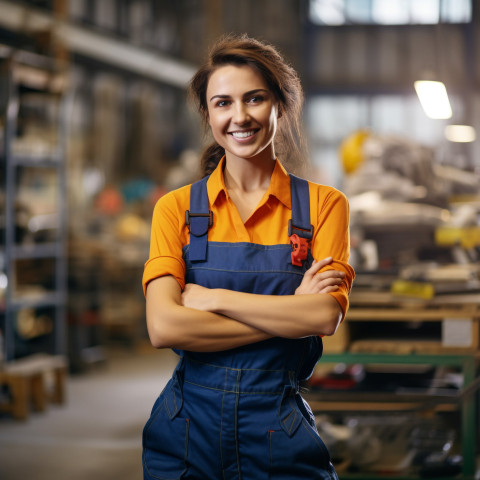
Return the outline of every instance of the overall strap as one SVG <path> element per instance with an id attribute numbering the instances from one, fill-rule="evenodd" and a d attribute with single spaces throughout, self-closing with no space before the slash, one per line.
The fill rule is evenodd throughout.
<path id="1" fill-rule="evenodd" d="M 199 261 L 205 261 L 207 256 L 208 230 L 213 224 L 213 213 L 209 208 L 209 201 L 206 183 L 207 185 L 208 176 L 191 185 L 190 200 L 190 210 L 185 211 L 185 223 L 189 226 L 190 236 L 189 257 L 192 262 Z"/>
<path id="2" fill-rule="evenodd" d="M 303 266 L 303 261 L 307 259 L 310 243 L 313 236 L 313 226 L 310 222 L 310 203 L 308 182 L 305 180 L 290 174 L 292 218 L 289 220 L 288 231 L 292 247 L 292 251 L 291 256 L 293 265 Z"/>

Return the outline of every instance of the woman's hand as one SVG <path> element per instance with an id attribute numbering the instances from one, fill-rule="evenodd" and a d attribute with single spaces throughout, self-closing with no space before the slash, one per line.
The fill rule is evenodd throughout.
<path id="1" fill-rule="evenodd" d="M 312 265 L 305 273 L 300 286 L 295 290 L 295 295 L 322 293 L 327 293 L 337 291 L 345 276 L 344 271 L 332 270 L 328 270 L 318 273 L 321 269 L 332 262 L 332 257 L 328 257 L 319 261 L 314 260 Z"/>
<path id="2" fill-rule="evenodd" d="M 186 284 L 186 285 L 181 297 L 183 306 L 194 309 L 198 310 L 207 311 L 211 311 L 212 302 L 213 296 L 213 290 L 196 284 Z"/>

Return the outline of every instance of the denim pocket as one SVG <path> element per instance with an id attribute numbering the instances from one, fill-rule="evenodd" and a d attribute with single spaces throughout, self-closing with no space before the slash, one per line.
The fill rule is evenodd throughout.
<path id="1" fill-rule="evenodd" d="M 290 480 L 298 478 L 305 478 L 322 480 L 336 478 L 331 476 L 330 457 L 327 449 L 317 432 L 315 427 L 305 417 L 305 413 L 300 409 L 296 398 L 297 394 L 290 387 L 286 387 L 278 411 L 279 428 L 269 430 L 268 435 L 269 457 L 270 461 L 269 476 L 270 480 Z"/>
<path id="2" fill-rule="evenodd" d="M 145 472 L 145 478 L 153 478 L 163 480 L 173 480 L 180 479 L 186 470 L 186 463 L 188 451 L 189 425 L 189 419 L 183 418 L 180 413 L 183 403 L 181 387 L 176 373 L 152 407 L 152 413 L 143 430 L 143 465 Z"/>

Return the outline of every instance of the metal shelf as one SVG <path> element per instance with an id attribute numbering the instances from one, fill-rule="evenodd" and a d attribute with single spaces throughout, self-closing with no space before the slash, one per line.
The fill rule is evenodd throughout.
<path id="1" fill-rule="evenodd" d="M 3 101 L 1 114 L 4 119 L 3 128 L 3 147 L 0 156 L 0 166 L 3 170 L 3 187 L 5 200 L 4 213 L 5 223 L 3 248 L 0 253 L 3 257 L 3 269 L 8 280 L 4 302 L 4 349 L 6 363 L 16 358 L 15 322 L 19 311 L 28 308 L 51 308 L 54 312 L 54 341 L 46 353 L 55 354 L 66 354 L 66 286 L 67 282 L 66 267 L 67 215 L 66 186 L 66 164 L 65 159 L 66 123 L 71 97 L 60 90 L 52 90 L 52 75 L 59 79 L 62 73 L 57 70 L 57 64 L 50 58 L 46 57 L 23 55 L 18 51 L 3 51 L 0 85 Z M 56 208 L 54 227 L 55 239 L 49 243 L 27 244 L 16 244 L 15 226 L 16 218 L 15 208 L 18 192 L 18 178 L 22 171 L 34 168 L 45 168 L 52 169 L 57 177 Z M 49 102 L 54 93 L 58 106 L 55 128 L 57 143 L 50 148 L 36 152 L 15 150 L 18 117 L 24 98 L 21 91 L 26 87 L 47 94 L 44 101 Z M 22 286 L 15 283 L 17 262 L 21 260 L 49 259 L 54 262 L 54 283 L 52 290 L 23 296 L 19 293 Z M 31 74 L 33 68 L 36 73 L 33 79 Z"/>
<path id="2" fill-rule="evenodd" d="M 19 260 L 27 259 L 54 258 L 64 255 L 63 246 L 60 242 L 55 242 L 53 243 L 39 244 L 25 245 L 21 245 L 13 247 L 10 254 L 12 259 Z"/>
<path id="3" fill-rule="evenodd" d="M 46 293 L 39 295 L 30 295 L 20 296 L 12 299 L 10 306 L 11 310 L 16 311 L 23 309 L 30 308 L 52 307 L 56 307 L 65 305 L 66 301 L 64 294 L 57 292 L 53 292 L 51 293 Z"/>
<path id="4" fill-rule="evenodd" d="M 412 354 L 408 355 L 394 354 L 347 353 L 333 353 L 322 355 L 322 362 L 357 364 L 372 364 L 376 363 L 387 364 L 404 364 L 421 365 L 419 364 L 438 366 L 458 366 L 463 367 L 468 364 L 473 366 L 475 362 L 475 356 L 471 354 L 467 354 L 463 355 L 442 353 L 437 355 L 429 354 Z M 477 356 L 480 360 L 480 351 Z"/>
<path id="5" fill-rule="evenodd" d="M 12 155 L 11 160 L 10 160 L 14 166 L 21 167 L 28 167 L 51 168 L 57 168 L 62 161 L 61 154 L 52 152 L 51 154 L 33 155 L 35 154 L 30 155 L 22 154 L 23 155 L 16 154 Z"/>
<path id="6" fill-rule="evenodd" d="M 322 357 L 322 363 L 331 363 L 360 364 L 365 365 L 370 364 L 453 366 L 460 367 L 463 374 L 464 381 L 462 389 L 455 398 L 448 399 L 446 398 L 424 397 L 422 402 L 417 402 L 414 406 L 414 410 L 431 409 L 435 410 L 439 405 L 457 403 L 460 410 L 461 420 L 461 444 L 463 459 L 462 479 L 474 479 L 476 464 L 475 453 L 476 455 L 477 432 L 475 426 L 476 410 L 475 398 L 474 394 L 480 384 L 480 378 L 476 378 L 476 368 L 480 358 L 480 353 L 452 354 L 445 353 L 439 354 L 388 354 L 352 353 L 346 352 L 326 354 Z M 399 477 L 395 476 L 367 475 L 348 475 L 342 475 L 342 479 L 369 480 L 381 479 L 410 480 L 417 477 L 407 476 Z M 320 411 L 322 407 L 322 400 L 315 397 L 314 391 L 308 397 Z M 378 403 L 372 402 L 371 405 L 366 405 L 362 411 L 378 411 Z M 352 412 L 357 406 L 356 397 L 354 401 L 343 402 Z M 337 410 L 342 411 L 340 399 Z M 401 403 L 401 396 L 397 396 L 397 403 Z M 355 396 L 356 391 L 350 393 Z M 346 393 L 342 392 L 344 399 Z"/>

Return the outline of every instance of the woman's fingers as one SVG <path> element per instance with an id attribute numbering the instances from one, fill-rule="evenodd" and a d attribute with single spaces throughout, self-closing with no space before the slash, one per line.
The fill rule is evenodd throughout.
<path id="1" fill-rule="evenodd" d="M 321 293 L 326 293 L 336 291 L 342 283 L 345 276 L 344 271 L 330 269 L 323 272 L 319 272 L 322 268 L 332 263 L 332 257 L 328 257 L 319 261 L 313 261 L 312 265 L 305 273 L 300 286 L 296 289 L 296 294 Z"/>
<path id="2" fill-rule="evenodd" d="M 325 293 L 326 290 L 331 291 L 332 291 L 332 288 L 336 290 L 341 285 L 343 281 L 343 279 L 339 277 L 331 277 L 333 278 L 328 278 L 318 282 L 316 284 L 313 288 L 314 288 L 319 292 Z"/>
<path id="3" fill-rule="evenodd" d="M 327 271 L 319 273 L 315 275 L 314 279 L 319 282 L 331 279 L 343 281 L 345 274 L 343 271 L 335 270 L 327 270 Z"/>
<path id="4" fill-rule="evenodd" d="M 328 293 L 337 291 L 339 288 L 338 284 L 333 286 L 329 286 L 325 288 L 319 290 L 317 293 Z"/>
<path id="5" fill-rule="evenodd" d="M 338 275 L 338 273 L 336 272 L 332 272 L 332 275 L 325 277 L 321 278 L 317 278 L 320 276 L 318 276 L 313 280 L 315 280 L 317 284 L 322 284 L 326 286 L 329 285 L 338 285 L 342 283 L 344 279 L 344 276 Z"/>
<path id="6" fill-rule="evenodd" d="M 332 257 L 328 257 L 319 261 L 314 260 L 311 267 L 305 272 L 305 275 L 312 276 L 316 274 L 324 267 L 332 262 Z"/>

